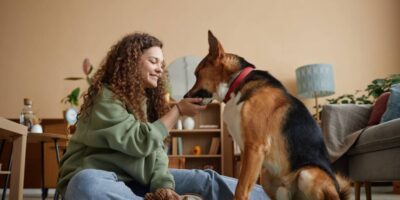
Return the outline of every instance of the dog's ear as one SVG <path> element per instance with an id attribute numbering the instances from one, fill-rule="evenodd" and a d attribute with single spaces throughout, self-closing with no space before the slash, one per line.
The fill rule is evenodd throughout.
<path id="1" fill-rule="evenodd" d="M 216 58 L 221 57 L 224 55 L 224 51 L 221 44 L 220 43 L 217 38 L 213 35 L 211 31 L 209 29 L 208 33 L 209 51 L 209 53 L 211 56 Z"/>

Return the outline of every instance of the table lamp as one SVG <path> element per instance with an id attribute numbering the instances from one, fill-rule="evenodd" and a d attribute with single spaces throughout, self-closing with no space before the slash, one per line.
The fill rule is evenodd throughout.
<path id="1" fill-rule="evenodd" d="M 298 95 L 303 98 L 315 98 L 316 119 L 319 123 L 320 119 L 319 110 L 318 97 L 323 97 L 328 96 L 334 94 L 335 90 L 334 82 L 332 65 L 328 64 L 311 64 L 305 65 L 300 67 L 296 69 L 296 74 Z"/>

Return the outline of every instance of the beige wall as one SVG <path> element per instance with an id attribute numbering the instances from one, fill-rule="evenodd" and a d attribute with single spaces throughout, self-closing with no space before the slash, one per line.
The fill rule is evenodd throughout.
<path id="1" fill-rule="evenodd" d="M 160 38 L 165 44 L 165 53 L 167 64 L 180 56 L 189 55 L 204 56 L 208 51 L 207 30 L 211 29 L 224 45 L 226 51 L 241 55 L 258 67 L 269 71 L 284 83 L 292 93 L 296 95 L 295 76 L 295 69 L 301 65 L 320 62 L 329 63 L 334 66 L 337 94 L 351 93 L 358 89 L 362 89 L 373 79 L 400 72 L 400 0 L 339 0 L 335 1 L 321 0 L 257 0 L 252 1 L 226 0 L 217 1 L 209 0 L 199 1 L 177 0 L 172 1 L 156 0 L 141 1 L 77 0 L 64 1 L 44 0 L 0 0 L 0 89 L 1 93 L 0 116 L 7 117 L 17 117 L 22 107 L 22 98 L 27 97 L 33 98 L 35 110 L 40 117 L 45 118 L 61 117 L 61 111 L 66 107 L 60 103 L 60 99 L 78 85 L 86 87 L 85 82 L 67 82 L 62 79 L 67 76 L 82 75 L 81 66 L 82 60 L 87 56 L 96 66 L 113 43 L 125 34 L 138 30 L 148 32 Z M 304 100 L 308 106 L 312 105 L 313 100 Z"/>

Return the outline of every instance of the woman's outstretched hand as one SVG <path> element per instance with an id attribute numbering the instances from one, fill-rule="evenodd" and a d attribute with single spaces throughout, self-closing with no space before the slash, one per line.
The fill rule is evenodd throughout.
<path id="1" fill-rule="evenodd" d="M 202 98 L 185 98 L 183 99 L 177 103 L 177 106 L 179 111 L 181 115 L 191 116 L 191 117 L 197 114 L 198 114 L 199 111 L 207 109 L 205 105 L 199 105 L 200 102 L 201 104 Z"/>
<path id="2" fill-rule="evenodd" d="M 168 130 L 171 130 L 172 128 L 176 123 L 180 116 L 190 116 L 192 117 L 197 114 L 202 110 L 206 110 L 206 106 L 202 105 L 198 105 L 202 100 L 202 98 L 186 98 L 184 99 L 183 99 L 177 103 L 175 105 L 167 114 L 160 118 L 160 120 L 165 126 Z"/>
<path id="3" fill-rule="evenodd" d="M 179 196 L 174 190 L 166 188 L 159 188 L 161 189 L 157 189 L 154 193 L 147 193 L 144 198 L 144 200 L 180 200 Z"/>

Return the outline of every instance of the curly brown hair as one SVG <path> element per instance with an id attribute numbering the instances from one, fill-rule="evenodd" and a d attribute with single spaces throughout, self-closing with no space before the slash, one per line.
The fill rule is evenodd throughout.
<path id="1" fill-rule="evenodd" d="M 158 81 L 158 86 L 155 88 L 144 88 L 143 81 L 139 65 L 139 60 L 144 51 L 152 47 L 158 47 L 162 48 L 163 44 L 160 40 L 146 33 L 135 32 L 124 37 L 112 47 L 105 58 L 101 63 L 99 68 L 92 78 L 91 84 L 84 96 L 84 102 L 79 113 L 78 118 L 84 118 L 88 116 L 94 103 L 95 99 L 100 92 L 103 86 L 106 85 L 112 90 L 115 95 L 114 97 L 122 101 L 130 112 L 138 119 L 144 122 L 150 121 L 151 122 L 155 121 L 165 114 L 170 109 L 164 97 L 167 92 L 166 86 L 167 76 L 164 62 L 162 68 L 165 70 L 162 76 Z M 142 107 L 144 101 L 146 101 L 147 107 L 146 113 Z"/>

